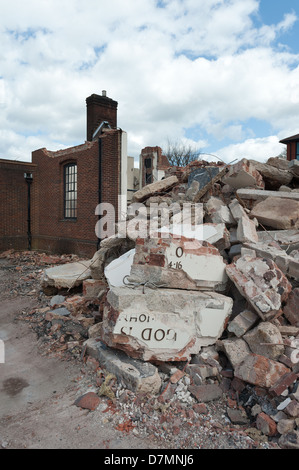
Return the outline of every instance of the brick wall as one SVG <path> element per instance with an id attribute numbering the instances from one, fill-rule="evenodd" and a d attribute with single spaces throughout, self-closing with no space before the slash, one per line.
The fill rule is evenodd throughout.
<path id="1" fill-rule="evenodd" d="M 42 149 L 37 150 L 32 153 L 32 162 L 37 165 L 39 184 L 37 189 L 39 204 L 35 214 L 36 228 L 34 235 L 34 248 L 39 250 L 60 253 L 75 253 L 85 256 L 91 255 L 96 251 L 97 240 L 95 229 L 96 220 L 95 209 L 98 202 L 98 142 L 94 141 L 62 151 L 52 152 Z M 77 163 L 77 188 L 78 200 L 77 216 L 76 220 L 64 218 L 64 166 L 69 163 Z"/>
<path id="2" fill-rule="evenodd" d="M 118 217 L 118 196 L 120 193 L 120 162 L 121 140 L 121 131 L 119 130 L 105 129 L 100 140 L 102 143 L 102 194 L 101 198 L 102 202 L 106 202 L 112 204 L 115 208 L 116 220 Z"/>
<path id="3" fill-rule="evenodd" d="M 36 165 L 31 163 L 10 161 L 1 159 L 0 162 L 0 251 L 4 251 L 12 248 L 20 250 L 28 250 L 27 222 L 28 218 L 28 187 L 23 173 L 32 173 L 33 177 L 33 181 L 31 185 L 30 194 L 31 215 L 36 211 L 37 199 L 37 192 L 36 194 L 37 182 Z M 31 221 L 31 230 L 34 231 L 36 229 L 33 218 Z"/>
<path id="4" fill-rule="evenodd" d="M 53 152 L 44 148 L 32 151 L 32 163 L 14 162 L 7 160 L 0 160 L 0 252 L 9 248 L 20 249 L 28 249 L 27 236 L 27 186 L 24 176 L 24 172 L 33 173 L 33 182 L 31 186 L 31 217 L 32 249 L 61 254 L 66 253 L 75 253 L 81 256 L 92 257 L 98 247 L 98 238 L 95 230 L 98 217 L 95 212 L 100 201 L 114 205 L 116 221 L 118 216 L 118 196 L 121 191 L 121 157 L 122 131 L 116 128 L 117 122 L 117 102 L 105 96 L 92 95 L 86 100 L 87 106 L 87 140 L 84 144 L 66 149 Z M 77 166 L 77 217 L 73 219 L 65 219 L 64 214 L 64 166 L 74 162 Z M 91 137 L 93 132 L 102 121 L 108 121 L 111 129 L 105 128 L 97 139 L 92 141 Z"/>
<path id="5" fill-rule="evenodd" d="M 287 160 L 290 161 L 296 159 L 296 150 L 297 142 L 295 141 L 290 141 L 292 142 L 288 142 L 287 147 Z"/>
<path id="6" fill-rule="evenodd" d="M 33 247 L 39 250 L 57 253 L 76 253 L 80 255 L 89 257 L 93 255 L 97 248 L 98 240 L 95 230 L 98 217 L 95 213 L 98 202 L 111 203 L 115 209 L 115 215 L 117 219 L 118 197 L 120 190 L 120 154 L 121 130 L 107 130 L 103 132 L 100 139 L 61 151 L 51 152 L 45 149 L 40 149 L 32 153 L 32 161 L 36 164 L 39 181 L 37 195 L 39 203 L 35 215 L 35 228 L 33 243 Z M 64 166 L 69 163 L 77 163 L 77 219 L 64 219 Z M 101 179 L 102 183 L 99 189 L 99 166 L 101 156 Z M 101 143 L 101 154 L 99 154 L 99 143 Z"/>

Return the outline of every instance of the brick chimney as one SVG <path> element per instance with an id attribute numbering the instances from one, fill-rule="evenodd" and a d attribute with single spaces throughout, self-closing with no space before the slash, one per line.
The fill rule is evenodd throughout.
<path id="1" fill-rule="evenodd" d="M 93 94 L 86 99 L 87 111 L 87 141 L 92 141 L 93 134 L 99 126 L 103 121 L 107 121 L 112 128 L 117 128 L 117 109 L 118 103 L 110 98 L 106 97 L 106 91 L 102 90 L 102 95 Z"/>

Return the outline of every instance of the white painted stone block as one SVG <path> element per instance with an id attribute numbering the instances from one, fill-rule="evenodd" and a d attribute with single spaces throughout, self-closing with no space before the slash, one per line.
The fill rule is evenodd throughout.
<path id="1" fill-rule="evenodd" d="M 203 346 L 214 344 L 221 334 L 231 313 L 233 302 L 231 298 L 214 292 L 208 293 L 170 289 L 133 289 L 125 287 L 121 288 L 110 289 L 107 296 L 108 303 L 104 312 L 101 340 L 109 346 L 125 351 L 129 356 L 147 361 L 151 360 L 174 361 L 189 360 L 192 354 L 197 354 Z"/>

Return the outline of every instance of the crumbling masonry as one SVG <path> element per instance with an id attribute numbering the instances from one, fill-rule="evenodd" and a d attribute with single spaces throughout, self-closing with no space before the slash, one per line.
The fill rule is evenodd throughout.
<path id="1" fill-rule="evenodd" d="M 83 278 L 79 279 L 77 271 L 71 281 L 56 267 L 45 271 L 43 286 L 58 289 L 78 280 L 83 283 L 83 298 L 94 298 L 98 300 L 100 314 L 89 328 L 89 339 L 81 342 L 86 354 L 93 357 L 131 390 L 156 395 L 163 401 L 171 400 L 169 393 L 169 380 L 175 375 L 188 376 L 190 380 L 185 399 L 188 404 L 194 400 L 203 403 L 225 395 L 239 403 L 234 413 L 230 409 L 229 416 L 234 423 L 241 419 L 246 403 L 240 404 L 242 392 L 250 390 L 252 407 L 250 414 L 252 425 L 269 437 L 277 436 L 282 447 L 299 447 L 299 441 L 299 286 L 299 173 L 297 164 L 277 157 L 269 159 L 265 164 L 244 159 L 234 165 L 212 164 L 202 161 L 194 162 L 185 168 L 171 167 L 166 172 L 165 179 L 147 185 L 134 194 L 133 202 L 142 202 L 147 209 L 145 224 L 149 223 L 150 205 L 155 202 L 167 209 L 175 202 L 181 207 L 186 203 L 204 205 L 201 238 L 187 231 L 180 237 L 175 236 L 176 229 L 182 228 L 181 219 L 173 212 L 168 237 L 163 236 L 163 226 L 159 225 L 156 234 L 142 238 L 127 231 L 125 238 L 112 237 L 102 240 L 100 248 L 87 263 Z M 125 225 L 132 226 L 132 217 L 128 216 Z M 194 226 L 199 223 L 193 219 Z"/>

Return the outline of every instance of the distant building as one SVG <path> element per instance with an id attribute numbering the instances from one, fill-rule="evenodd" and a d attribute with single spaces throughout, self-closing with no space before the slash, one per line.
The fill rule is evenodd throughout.
<path id="1" fill-rule="evenodd" d="M 106 96 L 106 91 L 100 95 L 93 94 L 86 99 L 87 111 L 87 140 L 83 144 L 62 150 L 52 151 L 42 148 L 32 152 L 32 163 L 1 159 L 0 164 L 0 251 L 12 248 L 19 250 L 28 248 L 57 253 L 74 253 L 84 256 L 92 256 L 98 247 L 99 240 L 94 229 L 99 218 L 95 213 L 97 205 L 102 202 L 114 204 L 116 222 L 118 218 L 118 195 L 124 195 L 122 211 L 126 209 L 127 185 L 127 134 L 117 127 L 117 102 Z"/>
<path id="2" fill-rule="evenodd" d="M 134 163 L 134 157 L 132 157 L 128 156 L 127 163 L 127 201 L 130 202 L 135 191 L 139 190 L 139 168 L 135 168 Z"/>
<path id="3" fill-rule="evenodd" d="M 165 171 L 170 165 L 168 160 L 166 156 L 162 154 L 162 149 L 157 146 L 155 147 L 146 147 L 141 151 L 139 163 L 140 173 L 140 188 L 146 185 L 162 179 L 165 175 Z"/>
<path id="4" fill-rule="evenodd" d="M 287 160 L 291 161 L 292 160 L 299 160 L 299 134 L 292 136 L 284 139 L 279 142 L 287 145 Z"/>

